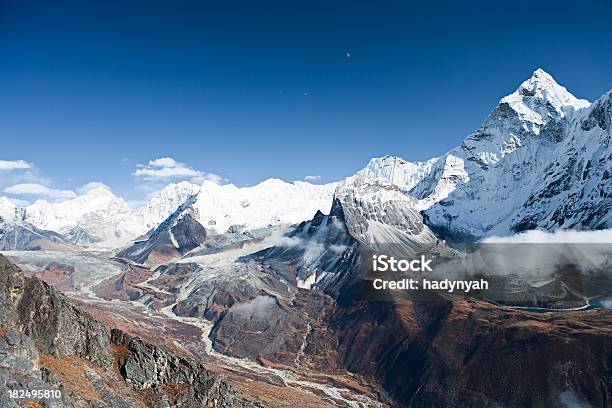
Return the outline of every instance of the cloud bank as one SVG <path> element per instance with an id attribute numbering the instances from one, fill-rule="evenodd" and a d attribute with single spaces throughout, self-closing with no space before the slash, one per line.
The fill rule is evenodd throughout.
<path id="1" fill-rule="evenodd" d="M 530 231 L 507 237 L 500 237 L 494 236 L 481 241 L 484 243 L 529 243 L 578 244 L 597 244 L 612 243 L 612 230 L 606 230 L 586 231 L 566 230 L 562 230 L 554 232 L 548 232 L 536 230 Z"/>
<path id="2" fill-rule="evenodd" d="M 148 181 L 187 180 L 196 183 L 200 183 L 207 180 L 220 184 L 226 181 L 220 176 L 213 173 L 200 171 L 186 165 L 186 164 L 179 162 L 172 158 L 167 156 L 154 159 L 145 164 L 138 164 L 136 171 L 132 175 L 143 180 Z"/>
<path id="3" fill-rule="evenodd" d="M 3 190 L 5 193 L 17 195 L 27 195 L 40 196 L 58 200 L 74 198 L 76 197 L 76 193 L 71 190 L 53 189 L 41 184 L 35 183 L 21 183 L 23 184 L 18 184 L 8 187 Z"/>
<path id="4" fill-rule="evenodd" d="M 15 170 L 23 170 L 32 168 L 31 164 L 23 160 L 0 160 L 0 170 L 8 171 Z"/>

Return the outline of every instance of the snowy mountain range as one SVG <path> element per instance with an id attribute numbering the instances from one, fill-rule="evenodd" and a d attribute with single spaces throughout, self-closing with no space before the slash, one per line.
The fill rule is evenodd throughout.
<path id="1" fill-rule="evenodd" d="M 213 249 L 262 236 L 272 229 L 297 223 L 310 218 L 315 213 L 330 211 L 333 195 L 337 184 L 315 185 L 302 182 L 288 183 L 278 179 L 269 179 L 255 186 L 241 188 L 231 184 L 221 186 L 209 181 L 204 182 L 199 192 L 188 199 L 162 223 L 142 240 L 120 252 L 118 256 L 128 258 L 141 263 L 156 264 L 174 258 L 202 245 Z"/>
<path id="2" fill-rule="evenodd" d="M 90 244 L 99 242 L 107 246 L 120 246 L 155 227 L 160 223 L 190 196 L 199 190 L 199 186 L 186 182 L 171 184 L 155 194 L 144 206 L 133 209 L 122 199 L 113 194 L 108 188 L 101 186 L 90 189 L 76 198 L 60 202 L 49 202 L 45 200 L 38 200 L 25 208 L 20 208 L 5 198 L 0 199 L 0 216 L 5 224 L 30 225 L 42 230 L 53 231 L 66 236 L 67 240 L 77 244 Z"/>
<path id="3" fill-rule="evenodd" d="M 612 166 L 611 130 L 612 126 L 612 91 L 606 92 L 600 99 L 593 103 L 575 97 L 543 70 L 538 69 L 511 94 L 501 99 L 479 129 L 465 139 L 463 143 L 442 156 L 423 163 L 410 163 L 394 157 L 374 159 L 355 177 L 349 179 L 353 184 L 364 178 L 375 179 L 393 184 L 416 200 L 414 208 L 423 211 L 428 226 L 446 238 L 463 241 L 471 241 L 494 235 L 504 236 L 527 230 L 588 229 L 609 228 L 612 224 L 612 184 L 609 179 Z"/>
<path id="4" fill-rule="evenodd" d="M 57 233 L 65 237 L 66 242 L 82 245 L 96 245 L 106 247 L 119 247 L 155 229 L 191 197 L 198 196 L 193 200 L 197 222 L 216 232 L 224 233 L 232 226 L 243 229 L 254 229 L 277 225 L 289 225 L 309 218 L 318 210 L 329 211 L 336 184 L 318 185 L 302 182 L 289 183 L 276 179 L 270 179 L 251 187 L 237 187 L 232 184 L 220 185 L 207 181 L 201 186 L 188 182 L 172 183 L 153 195 L 145 205 L 131 209 L 125 200 L 113 194 L 108 188 L 100 186 L 89 190 L 79 197 L 61 202 L 51 202 L 39 200 L 24 208 L 19 207 L 5 197 L 0 197 L 0 216 L 5 227 L 25 226 L 29 230 L 33 228 Z"/>
<path id="5" fill-rule="evenodd" d="M 612 204 L 610 176 L 612 169 L 612 149 L 610 145 L 612 122 L 610 91 L 593 104 L 575 97 L 540 68 L 512 94 L 501 99 L 479 129 L 465 139 L 462 144 L 440 157 L 423 162 L 411 163 L 397 157 L 389 156 L 371 159 L 366 167 L 337 186 L 333 208 L 329 215 L 318 214 L 289 232 L 272 247 L 250 256 L 281 272 L 290 265 L 296 268 L 298 285 L 305 288 L 317 288 L 337 297 L 354 292 L 362 251 L 385 252 L 390 250 L 410 255 L 424 250 L 444 256 L 454 252 L 443 241 L 472 242 L 494 235 L 507 236 L 527 230 L 600 229 L 612 227 Z"/>
<path id="6" fill-rule="evenodd" d="M 597 229 L 610 227 L 612 219 L 609 211 L 612 205 L 610 175 L 612 164 L 611 130 L 612 126 L 612 90 L 593 103 L 576 98 L 544 71 L 539 68 L 511 94 L 501 99 L 479 129 L 465 139 L 463 143 L 442 156 L 422 163 L 410 163 L 396 157 L 373 158 L 365 168 L 347 180 L 347 184 L 362 184 L 364 180 L 376 180 L 392 184 L 416 200 L 413 208 L 423 211 L 429 226 L 448 236 L 472 240 L 493 235 L 508 235 L 528 229 Z"/>
<path id="7" fill-rule="evenodd" d="M 612 90 L 593 103 L 576 98 L 544 71 L 539 68 L 511 94 L 501 99 L 480 127 L 459 145 L 441 157 L 414 163 L 390 156 L 372 159 L 366 167 L 342 182 L 323 185 L 270 179 L 251 187 L 238 187 L 232 184 L 220 185 L 207 180 L 200 186 L 186 182 L 171 184 L 156 194 L 142 207 L 130 208 L 126 202 L 104 187 L 93 188 L 77 198 L 57 203 L 40 200 L 22 209 L 4 197 L 0 197 L 0 216 L 6 226 L 24 224 L 61 234 L 67 242 L 80 245 L 95 244 L 119 247 L 154 230 L 169 217 L 181 221 L 174 212 L 187 210 L 181 204 L 195 196 L 188 207 L 190 218 L 219 235 L 231 230 L 252 230 L 274 226 L 295 224 L 312 218 L 316 212 L 329 213 L 335 195 L 351 222 L 348 228 L 354 237 L 369 243 L 392 242 L 402 235 L 422 235 L 423 240 L 432 241 L 435 233 L 449 240 L 471 241 L 494 235 L 509 235 L 529 229 L 600 229 L 612 226 L 612 205 L 610 175 L 612 164 L 611 130 L 612 126 Z"/>

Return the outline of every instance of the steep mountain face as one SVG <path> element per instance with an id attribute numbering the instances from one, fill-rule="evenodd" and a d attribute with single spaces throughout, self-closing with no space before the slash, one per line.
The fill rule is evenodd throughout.
<path id="1" fill-rule="evenodd" d="M 529 229 L 555 230 L 560 229 L 598 229 L 612 226 L 610 211 L 612 207 L 610 172 L 612 167 L 611 126 L 611 91 L 605 94 L 593 104 L 576 98 L 544 71 L 538 68 L 531 78 L 523 82 L 515 92 L 503 98 L 477 131 L 467 137 L 462 144 L 441 157 L 422 163 L 410 163 L 394 157 L 373 158 L 368 165 L 354 176 L 347 179 L 346 184 L 358 184 L 368 179 L 382 181 L 393 185 L 416 200 L 410 208 L 424 212 L 427 225 L 446 238 L 458 241 L 471 241 L 494 235 L 509 235 Z"/>
<path id="2" fill-rule="evenodd" d="M 339 201 L 335 199 L 329 215 L 317 212 L 311 220 L 303 222 L 296 228 L 288 233 L 274 240 L 275 246 L 246 257 L 243 259 L 262 261 L 265 266 L 287 276 L 287 280 L 304 289 L 323 288 L 338 295 L 343 287 L 350 283 L 354 271 L 359 269 L 359 242 L 350 234 L 343 209 Z M 295 271 L 295 276 L 289 273 L 289 264 Z"/>
<path id="3" fill-rule="evenodd" d="M 250 407 L 259 406 L 239 395 L 229 385 L 195 361 L 174 355 L 115 329 L 109 329 L 93 317 L 72 305 L 67 298 L 36 278 L 25 278 L 17 268 L 0 255 L 0 392 L 3 396 L 3 407 L 20 407 L 19 401 L 6 398 L 8 390 L 29 389 L 45 389 L 60 390 L 61 397 L 54 399 L 29 398 L 28 406 L 63 407 L 162 407 L 173 406 L 196 407 Z"/>
<path id="4" fill-rule="evenodd" d="M 610 183 L 610 173 L 612 169 L 612 146 L 611 142 L 612 110 L 612 93 L 608 92 L 590 108 L 583 111 L 579 118 L 571 122 L 568 132 L 567 143 L 557 150 L 554 161 L 544 168 L 546 172 L 544 179 L 540 181 L 521 208 L 512 215 L 510 224 L 513 231 L 539 228 L 548 230 L 561 229 L 598 229 L 609 228 L 612 224 L 612 183 Z"/>
<path id="5" fill-rule="evenodd" d="M 177 183 L 172 183 L 167 186 L 152 196 L 146 204 L 131 211 L 130 217 L 134 218 L 134 223 L 142 226 L 140 234 L 157 227 L 163 221 L 169 216 L 175 212 L 179 206 L 185 202 L 188 198 L 198 193 L 200 189 L 199 185 L 184 181 Z"/>
<path id="6" fill-rule="evenodd" d="M 432 168 L 437 164 L 438 158 L 433 158 L 425 162 L 412 163 L 397 157 L 389 156 L 371 159 L 365 167 L 354 175 L 347 178 L 344 183 L 348 185 L 358 185 L 370 182 L 381 182 L 388 183 L 395 186 L 405 193 L 409 193 L 413 188 L 432 172 Z"/>
<path id="7" fill-rule="evenodd" d="M 407 250 L 416 250 L 423 245 L 435 244 L 437 239 L 430 229 L 423 224 L 423 218 L 417 209 L 417 200 L 401 192 L 396 185 L 378 181 L 366 181 L 359 184 L 347 184 L 337 190 L 336 196 L 343 209 L 351 235 L 371 249 L 380 249 L 390 244 L 403 247 Z"/>
<path id="8" fill-rule="evenodd" d="M 417 200 L 405 194 L 395 185 L 384 181 L 365 179 L 357 176 L 338 188 L 329 216 L 318 211 L 313 218 L 276 240 L 274 247 L 256 253 L 245 259 L 255 259 L 276 270 L 283 270 L 289 265 L 297 271 L 296 281 L 299 287 L 310 289 L 320 289 L 337 298 L 344 296 L 350 297 L 351 287 L 357 282 L 363 251 L 378 251 L 385 253 L 390 247 L 405 254 L 414 254 L 426 248 L 439 245 L 438 239 L 428 227 L 424 225 L 422 215 L 414 208 Z M 399 181 L 405 180 L 404 175 L 400 173 Z M 391 171 L 387 175 L 399 174 Z"/>
<path id="9" fill-rule="evenodd" d="M 180 256 L 197 247 L 205 241 L 207 234 L 203 226 L 196 220 L 198 217 L 194 205 L 197 195 L 193 195 L 180 205 L 177 210 L 159 225 L 145 240 L 137 242 L 133 245 L 117 254 L 117 256 L 130 259 L 142 264 L 146 264 L 155 265 L 163 263 Z"/>
<path id="10" fill-rule="evenodd" d="M 447 161 L 452 157 L 463 165 L 465 177 L 454 182 L 454 190 L 442 201 L 435 202 L 425 213 L 433 227 L 453 237 L 478 239 L 490 235 L 507 235 L 529 229 L 595 229 L 609 226 L 608 210 L 611 205 L 610 186 L 606 179 L 612 158 L 610 143 L 610 93 L 605 95 L 593 105 L 575 98 L 542 70 L 537 70 L 531 78 L 523 83 L 514 93 L 502 99 L 480 128 L 441 160 Z M 443 171 L 432 178 L 434 183 L 448 182 Z M 422 188 L 419 198 L 427 200 L 427 188 Z"/>

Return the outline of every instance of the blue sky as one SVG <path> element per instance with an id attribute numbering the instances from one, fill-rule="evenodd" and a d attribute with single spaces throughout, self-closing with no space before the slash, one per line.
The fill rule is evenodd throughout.
<path id="1" fill-rule="evenodd" d="M 161 182 L 183 178 L 218 178 L 248 186 L 271 176 L 294 181 L 308 176 L 321 176 L 317 182 L 337 181 L 361 168 L 370 157 L 391 154 L 415 161 L 443 154 L 476 128 L 500 98 L 511 92 L 538 67 L 542 67 L 577 96 L 593 100 L 612 87 L 612 3 L 606 0 L 576 1 L 450 2 L 268 1 L 197 2 L 61 2 L 4 0 L 0 5 L 0 160 L 25 160 L 31 168 L 10 169 L 0 161 L 0 190 L 21 183 L 39 184 L 49 190 L 32 195 L 12 194 L 30 200 L 39 196 L 68 196 L 90 181 L 101 181 L 129 200 L 138 200 Z M 159 166 L 146 164 L 161 157 L 173 157 L 176 177 L 150 177 Z"/>

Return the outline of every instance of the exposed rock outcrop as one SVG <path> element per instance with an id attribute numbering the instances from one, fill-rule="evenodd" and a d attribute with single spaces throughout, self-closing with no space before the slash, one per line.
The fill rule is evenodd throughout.
<path id="1" fill-rule="evenodd" d="M 117 330 L 108 328 L 94 317 L 71 304 L 65 296 L 37 278 L 25 278 L 19 269 L 0 255 L 0 392 L 3 407 L 33 406 L 58 407 L 250 407 L 261 406 L 239 395 L 226 382 L 194 360 L 178 357 L 155 346 Z M 40 398 L 14 399 L 8 398 L 9 390 L 37 390 L 42 389 L 60 390 L 61 398 Z"/>
<path id="2" fill-rule="evenodd" d="M 118 257 L 126 258 L 142 264 L 153 265 L 161 264 L 183 255 L 189 251 L 197 247 L 205 241 L 207 234 L 205 229 L 197 220 L 197 214 L 193 207 L 195 201 L 198 196 L 191 196 L 182 204 L 148 236 L 146 240 L 136 242 L 130 247 L 118 253 Z"/>

